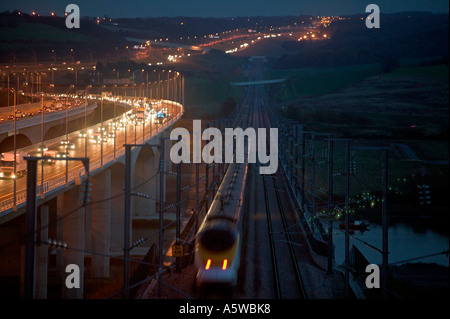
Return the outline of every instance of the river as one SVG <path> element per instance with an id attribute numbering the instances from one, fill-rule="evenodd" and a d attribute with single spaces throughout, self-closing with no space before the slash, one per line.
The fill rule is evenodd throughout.
<path id="1" fill-rule="evenodd" d="M 391 220 L 388 232 L 389 250 L 389 264 L 436 253 L 449 249 L 449 236 L 430 229 L 421 226 L 422 221 L 413 221 L 397 220 L 393 223 Z M 369 262 L 376 264 L 382 264 L 382 258 L 381 253 L 353 237 L 360 239 L 381 250 L 382 246 L 382 228 L 380 224 L 371 224 L 366 232 L 355 231 L 350 237 L 350 250 L 353 244 L 365 255 Z M 343 264 L 345 260 L 345 239 L 344 232 L 338 231 L 340 221 L 335 223 L 336 228 L 334 233 L 333 240 L 335 247 L 335 262 L 338 264 Z M 449 257 L 445 255 L 440 255 L 416 260 L 411 262 L 435 263 L 449 267 Z"/>

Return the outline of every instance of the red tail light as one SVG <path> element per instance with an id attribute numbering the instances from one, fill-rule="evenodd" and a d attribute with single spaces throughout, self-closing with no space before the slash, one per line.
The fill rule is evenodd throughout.
<path id="1" fill-rule="evenodd" d="M 226 270 L 228 261 L 226 260 L 228 259 L 224 259 L 223 264 L 222 270 L 223 269 L 224 270 Z"/>

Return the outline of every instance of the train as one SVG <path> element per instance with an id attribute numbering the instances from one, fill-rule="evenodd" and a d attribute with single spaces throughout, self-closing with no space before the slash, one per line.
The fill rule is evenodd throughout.
<path id="1" fill-rule="evenodd" d="M 244 163 L 230 163 L 226 171 L 224 178 L 199 229 L 195 238 L 195 255 L 196 279 L 195 277 L 196 286 L 200 288 L 205 286 L 221 284 L 232 287 L 237 286 L 238 272 L 239 268 L 242 242 L 242 217 L 244 210 L 244 198 L 248 168 L 248 160 L 246 157 Z"/>

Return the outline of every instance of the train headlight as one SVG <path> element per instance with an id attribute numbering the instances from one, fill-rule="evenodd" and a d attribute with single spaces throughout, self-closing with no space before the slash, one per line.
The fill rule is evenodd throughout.
<path id="1" fill-rule="evenodd" d="M 225 259 L 223 261 L 223 265 L 222 269 L 225 270 L 226 270 L 228 261 L 229 260 Z"/>
<path id="2" fill-rule="evenodd" d="M 209 270 L 209 269 L 211 265 L 211 259 L 208 259 L 205 267 L 205 270 Z"/>

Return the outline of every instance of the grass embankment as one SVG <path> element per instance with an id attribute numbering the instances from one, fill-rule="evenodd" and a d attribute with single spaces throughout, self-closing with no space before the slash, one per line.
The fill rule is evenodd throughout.
<path id="1" fill-rule="evenodd" d="M 8 27 L 8 26 L 0 28 L 0 38 L 4 41 L 20 41 L 18 40 L 27 41 L 52 41 L 50 42 L 58 41 L 83 42 L 91 42 L 93 38 L 82 34 L 72 32 L 68 29 L 61 29 L 42 23 L 26 23 L 21 23 L 16 27 Z"/>
<path id="2" fill-rule="evenodd" d="M 433 65 L 431 66 L 427 66 L 405 67 L 396 69 L 391 72 L 386 74 L 386 76 L 391 76 L 412 77 L 425 78 L 436 79 L 440 79 L 449 80 L 449 70 L 447 65 Z"/>
<path id="3" fill-rule="evenodd" d="M 309 68 L 286 70 L 271 70 L 266 73 L 267 78 L 271 79 L 280 78 L 288 78 L 288 86 L 275 97 L 277 102 L 281 102 L 294 99 L 299 97 L 321 95 L 328 94 L 347 87 L 352 84 L 374 75 L 383 72 L 378 64 L 361 65 L 329 68 Z"/>
<path id="4" fill-rule="evenodd" d="M 272 77 L 286 77 L 290 80 L 281 88 L 275 89 L 275 97 L 286 116 L 305 124 L 308 131 L 313 131 L 332 134 L 336 137 L 353 138 L 352 145 L 390 145 L 389 178 L 391 213 L 413 215 L 427 212 L 431 214 L 442 212 L 447 205 L 445 191 L 448 187 L 448 165 L 433 165 L 423 166 L 419 160 L 433 160 L 448 161 L 448 103 L 449 98 L 448 81 L 448 65 L 407 67 L 399 68 L 385 75 L 377 65 L 363 65 L 349 67 L 268 71 Z M 376 196 L 375 210 L 379 210 L 381 187 L 381 151 L 372 151 L 354 150 L 351 156 L 356 165 L 356 173 L 351 178 L 351 196 L 356 200 L 356 196 L 369 193 Z M 325 206 L 327 195 L 319 191 L 320 187 L 327 189 L 328 181 L 326 155 L 327 143 L 318 141 L 316 145 L 316 194 L 326 200 L 323 202 L 319 201 L 318 206 Z M 335 177 L 335 195 L 342 197 L 344 193 L 345 180 L 344 171 L 344 143 L 337 142 L 335 148 L 335 173 L 342 174 Z M 431 205 L 420 206 L 417 186 L 422 184 L 430 185 L 432 196 Z M 405 144 L 413 150 L 417 158 L 411 158 L 399 144 Z M 357 211 L 370 207 L 370 201 L 354 205 Z M 306 171 L 310 178 L 311 165 L 307 158 Z M 309 141 L 306 148 L 309 155 L 311 149 Z M 311 190 L 306 182 L 307 190 Z"/>
<path id="5" fill-rule="evenodd" d="M 191 77 L 193 78 L 186 78 L 185 87 L 185 98 L 186 118 L 201 119 L 217 119 L 226 116 L 234 110 L 229 107 L 233 105 L 225 101 L 231 101 L 238 102 L 240 97 L 240 90 L 237 88 L 229 85 L 229 81 L 211 80 L 204 78 Z"/>
<path id="6" fill-rule="evenodd" d="M 295 119 L 307 125 L 309 129 L 324 132 L 333 132 L 341 136 L 368 139 L 412 139 L 445 140 L 448 135 L 448 103 L 449 99 L 448 80 L 448 66 L 444 65 L 400 68 L 390 73 L 378 74 L 375 65 L 360 66 L 324 69 L 308 69 L 270 72 L 276 76 L 288 76 L 289 81 L 282 87 L 274 90 L 274 99 L 285 111 L 287 117 Z"/>

